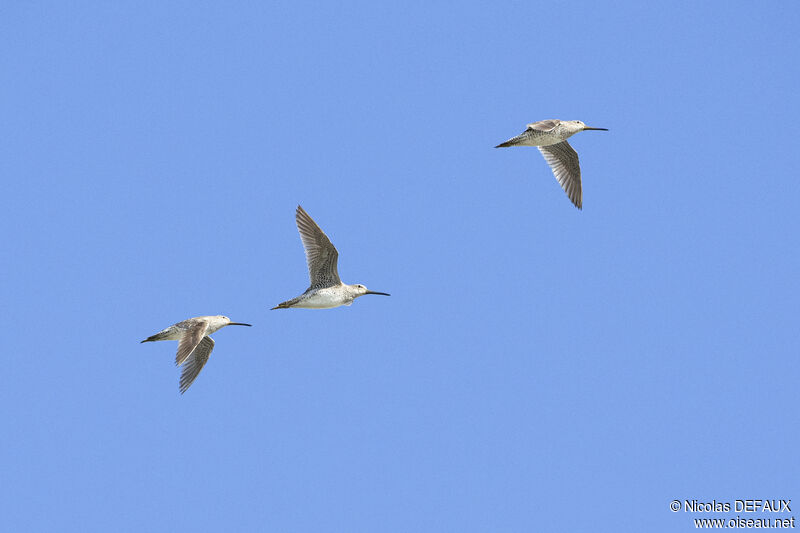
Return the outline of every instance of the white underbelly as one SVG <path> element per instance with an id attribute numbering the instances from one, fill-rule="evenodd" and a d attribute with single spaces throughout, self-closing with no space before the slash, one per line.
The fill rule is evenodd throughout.
<path id="1" fill-rule="evenodd" d="M 342 305 L 350 305 L 353 301 L 350 299 L 345 299 L 341 293 L 328 290 L 329 289 L 322 289 L 304 299 L 295 306 L 296 307 L 315 309 L 325 309 L 338 307 Z"/>

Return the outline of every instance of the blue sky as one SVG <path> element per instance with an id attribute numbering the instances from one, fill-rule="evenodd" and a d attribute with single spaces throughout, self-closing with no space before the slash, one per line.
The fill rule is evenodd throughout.
<path id="1" fill-rule="evenodd" d="M 3 247 L 1 291 L 5 352 L 0 380 L 0 514 L 8 531 L 219 531 L 350 532 L 689 531 L 699 514 L 669 512 L 670 500 L 800 499 L 798 461 L 798 166 L 798 6 L 794 3 L 572 3 L 256 3 L 136 2 L 16 3 L 0 6 L 0 105 Z M 308 279 L 292 213 L 300 202 L 339 248 L 341 278 L 393 296 L 360 298 L 353 306 L 325 311 L 268 309 L 306 289 Z M 534 120 L 574 118 L 611 131 L 579 133 L 570 141 L 582 158 L 584 210 L 573 208 L 535 148 L 492 149 Z M 181 319 L 219 313 L 255 327 L 222 329 L 209 364 L 185 395 L 178 394 L 175 343 L 138 344 L 140 340 Z"/>

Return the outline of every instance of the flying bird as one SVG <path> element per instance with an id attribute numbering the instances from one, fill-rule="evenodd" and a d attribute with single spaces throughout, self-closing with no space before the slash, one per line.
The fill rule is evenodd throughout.
<path id="1" fill-rule="evenodd" d="M 299 204 L 296 210 L 296 223 L 305 252 L 310 280 L 310 286 L 304 293 L 297 297 L 281 303 L 271 309 L 284 309 L 293 307 L 319 309 L 335 308 L 344 305 L 348 306 L 352 304 L 355 298 L 368 294 L 390 296 L 386 293 L 371 291 L 361 284 L 348 285 L 343 283 L 340 279 L 337 268 L 338 252 L 327 236 Z"/>
<path id="2" fill-rule="evenodd" d="M 588 130 L 609 131 L 605 128 L 588 127 L 582 121 L 563 121 L 555 119 L 550 119 L 528 124 L 524 132 L 495 147 L 496 148 L 515 146 L 537 146 L 552 170 L 557 180 L 572 202 L 577 208 L 582 209 L 582 195 L 581 174 L 577 152 L 565 140 L 578 132 Z"/>
<path id="3" fill-rule="evenodd" d="M 216 342 L 209 335 L 228 325 L 251 326 L 251 324 L 233 322 L 226 316 L 216 315 L 218 316 L 202 316 L 188 319 L 173 325 L 145 339 L 141 343 L 165 340 L 179 340 L 176 358 L 176 366 L 183 366 L 179 384 L 180 394 L 184 393 L 194 381 L 208 360 Z"/>

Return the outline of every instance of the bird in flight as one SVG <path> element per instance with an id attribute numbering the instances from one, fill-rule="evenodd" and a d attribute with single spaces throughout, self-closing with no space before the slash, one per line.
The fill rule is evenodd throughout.
<path id="1" fill-rule="evenodd" d="M 341 282 L 337 268 L 338 252 L 329 239 L 321 229 L 299 204 L 296 211 L 296 224 L 304 247 L 310 280 L 310 286 L 304 293 L 297 297 L 281 303 L 271 309 L 284 309 L 293 307 L 319 309 L 335 308 L 344 305 L 348 306 L 352 304 L 355 298 L 368 294 L 390 296 L 386 293 L 371 291 L 361 284 L 348 285 Z"/>
<path id="2" fill-rule="evenodd" d="M 534 146 L 538 147 L 562 188 L 576 207 L 582 210 L 582 195 L 581 174 L 577 152 L 567 143 L 566 139 L 578 132 L 588 130 L 609 131 L 605 128 L 588 127 L 582 121 L 565 121 L 554 119 L 550 119 L 528 124 L 524 132 L 495 147 L 496 148 L 515 146 Z"/>
<path id="3" fill-rule="evenodd" d="M 232 322 L 227 316 L 219 315 L 215 316 L 203 316 L 191 318 L 175 324 L 145 339 L 140 343 L 168 340 L 179 340 L 176 358 L 176 366 L 183 366 L 179 384 L 180 394 L 184 393 L 194 381 L 208 360 L 216 342 L 209 335 L 227 325 L 252 326 L 249 324 Z"/>

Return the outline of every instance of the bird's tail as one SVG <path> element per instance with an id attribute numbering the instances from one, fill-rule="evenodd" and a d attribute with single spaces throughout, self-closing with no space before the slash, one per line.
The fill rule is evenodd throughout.
<path id="1" fill-rule="evenodd" d="M 530 137 L 530 130 L 526 130 L 526 131 L 500 144 L 494 147 L 497 148 L 515 146 L 522 144 L 527 141 Z"/>
<path id="2" fill-rule="evenodd" d="M 293 307 L 293 306 L 301 300 L 301 297 L 296 297 L 294 298 L 283 302 L 272 308 L 271 309 L 271 310 L 280 309 L 285 309 Z"/>
<path id="3" fill-rule="evenodd" d="M 494 147 L 496 148 L 507 147 L 519 145 L 525 138 L 525 134 L 521 134 L 510 139 Z"/>
<path id="4" fill-rule="evenodd" d="M 162 333 L 164 332 L 160 332 L 158 333 L 153 335 L 141 341 L 140 343 L 151 342 L 162 340 L 165 338 L 166 334 Z"/>

